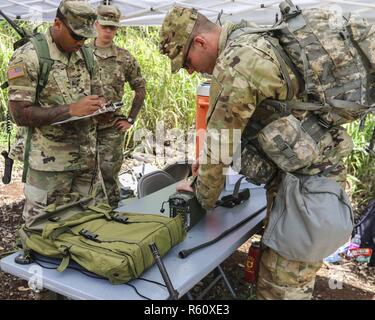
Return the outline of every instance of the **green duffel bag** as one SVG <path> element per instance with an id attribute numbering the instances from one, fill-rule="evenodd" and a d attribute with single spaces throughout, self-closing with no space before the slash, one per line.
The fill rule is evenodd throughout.
<path id="1" fill-rule="evenodd" d="M 183 216 L 177 215 L 174 219 L 160 215 L 123 213 L 114 212 L 105 203 L 94 206 L 89 206 L 66 219 L 49 219 L 56 220 L 45 224 L 42 232 L 30 230 L 23 225 L 19 232 L 24 248 L 46 256 L 63 259 L 57 270 L 63 272 L 68 266 L 71 259 L 87 270 L 106 278 L 113 284 L 125 283 L 140 276 L 146 269 L 153 265 L 154 259 L 149 247 L 150 243 L 155 242 L 162 257 L 174 246 L 184 240 L 186 232 L 183 226 Z"/>

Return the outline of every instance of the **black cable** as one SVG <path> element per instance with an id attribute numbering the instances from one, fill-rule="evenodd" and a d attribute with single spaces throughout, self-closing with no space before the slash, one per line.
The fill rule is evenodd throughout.
<path id="1" fill-rule="evenodd" d="M 35 263 L 43 268 L 51 270 L 55 270 L 58 268 L 56 267 L 49 267 L 42 264 L 39 261 L 51 264 L 56 266 L 59 264 L 58 263 L 51 261 L 44 260 L 38 257 L 33 256 L 33 260 Z M 95 275 L 85 271 L 77 267 L 69 266 L 68 265 L 67 269 L 72 269 L 78 271 L 87 276 L 91 278 L 104 280 L 108 280 L 107 278 L 100 276 Z M 128 283 L 122 283 L 125 285 L 129 286 L 141 297 L 147 300 L 152 300 L 152 299 L 143 295 L 139 292 L 135 286 Z M 151 280 L 139 277 L 138 279 L 155 284 L 166 287 L 165 285 L 156 281 Z"/>
<path id="2" fill-rule="evenodd" d="M 165 287 L 166 287 L 166 285 L 159 282 L 153 280 L 147 279 L 140 277 L 137 278 L 137 279 L 152 283 Z"/>
<path id="3" fill-rule="evenodd" d="M 217 242 L 233 231 L 249 221 L 251 219 L 258 215 L 262 212 L 268 207 L 264 206 L 245 219 L 240 222 L 229 229 L 228 229 L 221 234 L 217 237 L 212 240 L 209 241 L 192 248 L 184 250 L 181 250 L 178 254 L 179 257 L 183 259 L 185 258 L 195 251 L 201 249 L 210 245 Z"/>
<path id="4" fill-rule="evenodd" d="M 138 295 L 143 298 L 147 300 L 153 300 L 150 298 L 145 296 L 140 293 L 139 292 L 135 286 L 128 283 L 125 283 L 125 285 L 127 285 L 133 288 Z"/>
<path id="5" fill-rule="evenodd" d="M 106 278 L 99 276 L 93 274 L 85 271 L 77 267 L 69 266 L 66 268 L 72 269 L 78 271 L 87 276 L 91 278 L 106 280 Z M 52 270 L 56 270 L 58 268 L 54 267 L 48 267 L 41 264 L 38 260 L 47 263 L 52 264 L 57 266 L 60 265 L 56 263 L 51 261 L 47 261 L 39 258 L 34 258 L 33 261 L 40 266 L 46 269 Z"/>
<path id="6" fill-rule="evenodd" d="M 107 280 L 105 277 L 97 276 L 91 273 L 86 272 L 78 267 L 68 266 L 68 268 L 73 269 L 79 271 L 85 275 L 89 277 L 100 279 Z M 58 268 L 43 266 L 42 264 L 38 263 L 38 260 L 42 262 L 43 262 L 55 265 L 56 265 L 57 267 L 58 263 L 41 259 L 42 258 L 35 258 L 34 256 L 34 259 L 35 263 L 36 263 L 42 267 L 48 269 L 52 269 L 56 270 Z M 166 287 L 166 285 L 156 281 L 140 277 L 139 277 L 135 279 L 138 279 L 147 282 L 153 283 L 161 286 Z"/>

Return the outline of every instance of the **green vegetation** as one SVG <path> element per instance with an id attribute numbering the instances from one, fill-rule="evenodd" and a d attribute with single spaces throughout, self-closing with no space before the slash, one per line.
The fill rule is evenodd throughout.
<path id="1" fill-rule="evenodd" d="M 154 132 L 157 122 L 164 121 L 166 129 L 173 128 L 177 128 L 185 130 L 193 126 L 195 117 L 195 102 L 196 89 L 201 80 L 198 75 L 190 76 L 184 71 L 172 75 L 170 69 L 170 63 L 167 57 L 160 54 L 158 49 L 159 29 L 154 27 L 145 27 L 129 28 L 130 27 L 121 29 L 115 41 L 119 46 L 127 48 L 137 59 L 141 67 L 143 75 L 147 82 L 147 96 L 138 121 L 131 131 L 127 134 L 127 138 L 125 143 L 126 147 L 131 146 L 132 142 L 132 133 L 139 128 L 146 128 Z M 130 102 L 132 101 L 133 93 L 127 85 L 126 87 L 124 101 L 126 106 L 124 111 L 126 114 L 130 107 Z"/>
<path id="2" fill-rule="evenodd" d="M 147 81 L 147 97 L 143 108 L 135 126 L 129 131 L 125 142 L 127 150 L 131 150 L 134 130 L 141 128 L 146 128 L 153 131 L 158 121 L 164 121 L 166 128 L 178 128 L 186 130 L 194 125 L 195 111 L 195 97 L 197 85 L 203 80 L 198 75 L 190 76 L 185 72 L 181 71 L 175 75 L 171 75 L 169 60 L 158 53 L 158 28 L 152 27 L 140 27 L 134 28 L 126 27 L 120 31 L 116 41 L 119 45 L 128 49 L 137 59 L 141 66 L 142 72 Z M 356 123 L 348 125 L 349 132 L 353 136 L 355 143 L 355 148 L 352 154 L 347 159 L 349 178 L 352 188 L 352 193 L 357 203 L 361 204 L 367 200 L 375 197 L 375 158 L 371 159 L 364 149 L 371 135 L 374 124 L 374 117 L 369 117 L 364 131 L 360 132 Z M 9 59 L 13 51 L 12 44 L 19 37 L 9 28 L 5 22 L 0 21 L 0 79 L 1 83 L 5 81 L 5 73 Z M 0 146 L 6 146 L 5 121 L 7 93 L 4 89 L 0 94 L 0 127 L 1 131 L 0 138 Z M 127 114 L 132 100 L 133 93 L 127 85 L 124 100 L 125 104 L 124 113 Z M 14 138 L 15 128 L 13 127 L 12 137 Z M 46 28 L 45 24 L 42 29 Z"/>
<path id="3" fill-rule="evenodd" d="M 355 144 L 354 150 L 346 160 L 348 171 L 348 179 L 351 185 L 351 193 L 353 198 L 360 205 L 365 203 L 369 200 L 375 198 L 375 156 L 371 156 L 364 150 L 368 145 L 370 139 L 375 126 L 375 117 L 373 116 L 367 118 L 366 126 L 363 131 L 359 130 L 359 126 L 358 122 L 354 122 L 348 125 L 347 126 L 349 134 L 352 136 Z"/>

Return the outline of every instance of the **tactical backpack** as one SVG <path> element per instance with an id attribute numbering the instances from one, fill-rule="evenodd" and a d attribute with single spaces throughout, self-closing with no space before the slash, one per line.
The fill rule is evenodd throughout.
<path id="1" fill-rule="evenodd" d="M 328 125 L 342 124 L 358 119 L 364 119 L 368 113 L 375 113 L 375 85 L 374 81 L 375 73 L 375 54 L 371 49 L 370 44 L 375 42 L 375 25 L 369 25 L 365 20 L 355 16 L 342 17 L 333 11 L 326 9 L 314 8 L 303 11 L 289 0 L 280 3 L 282 18 L 273 27 L 264 29 L 244 28 L 236 30 L 232 37 L 248 33 L 262 33 L 273 48 L 281 67 L 282 74 L 287 84 L 288 89 L 287 102 L 267 100 L 281 111 L 288 112 L 294 109 L 312 111 L 316 111 Z M 302 102 L 294 102 L 290 101 L 293 95 L 288 68 L 292 71 L 298 80 L 299 86 L 298 98 L 302 98 Z M 329 113 L 329 117 L 323 113 Z"/>
<path id="2" fill-rule="evenodd" d="M 56 206 L 52 205 L 46 208 L 46 216 L 49 216 L 49 221 L 43 225 L 41 230 L 29 229 L 24 225 L 19 231 L 21 242 L 27 256 L 32 256 L 34 252 L 46 256 L 61 259 L 61 263 L 56 270 L 61 272 L 68 268 L 70 262 L 74 261 L 87 270 L 107 279 L 114 284 L 125 283 L 140 276 L 146 269 L 153 265 L 155 259 L 148 245 L 154 242 L 157 246 L 161 256 L 165 255 L 173 246 L 184 240 L 186 233 L 183 223 L 183 215 L 178 215 L 173 218 L 155 214 L 138 214 L 115 212 L 106 204 L 86 205 L 83 198 L 67 205 Z"/>
<path id="3" fill-rule="evenodd" d="M 280 123 L 274 122 L 263 128 L 250 120 L 243 134 L 245 144 L 255 137 L 257 150 L 283 170 L 289 172 L 293 172 L 314 163 L 319 162 L 319 154 L 327 134 L 334 127 L 360 119 L 360 128 L 363 128 L 367 115 L 371 113 L 375 114 L 375 53 L 371 48 L 375 40 L 375 25 L 369 25 L 365 20 L 353 15 L 344 17 L 331 10 L 317 8 L 307 9 L 303 11 L 289 0 L 280 3 L 282 19 L 270 28 L 253 28 L 243 21 L 243 27 L 235 30 L 229 37 L 229 41 L 245 34 L 258 34 L 266 39 L 272 48 L 279 63 L 282 75 L 287 85 L 287 101 L 267 99 L 263 101 L 262 105 L 270 107 L 285 118 Z M 294 139 L 287 134 L 283 134 L 284 120 L 295 125 Z M 312 111 L 311 115 L 302 121 L 297 120 L 293 115 L 293 111 Z M 294 93 L 289 71 L 293 73 L 298 81 L 297 100 L 293 100 Z M 260 176 L 266 176 L 262 170 L 269 168 L 270 175 L 276 170 L 266 163 L 259 165 Z M 367 151 L 373 154 L 375 139 L 375 128 Z M 344 147 L 343 157 L 349 153 L 352 146 L 349 141 Z M 340 140 L 350 138 L 343 132 L 339 132 Z M 269 179 L 267 177 L 259 182 L 266 183 Z M 249 156 L 247 150 L 243 150 L 245 157 Z M 280 155 L 279 159 L 275 159 L 275 154 Z M 304 150 L 310 150 L 307 155 Z"/>

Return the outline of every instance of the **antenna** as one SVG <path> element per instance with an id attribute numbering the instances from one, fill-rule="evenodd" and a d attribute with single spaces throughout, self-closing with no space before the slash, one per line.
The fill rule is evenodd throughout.
<path id="1" fill-rule="evenodd" d="M 216 24 L 219 24 L 217 25 L 222 26 L 221 18 L 223 14 L 223 10 L 221 10 L 218 15 L 217 17 Z"/>

